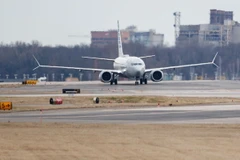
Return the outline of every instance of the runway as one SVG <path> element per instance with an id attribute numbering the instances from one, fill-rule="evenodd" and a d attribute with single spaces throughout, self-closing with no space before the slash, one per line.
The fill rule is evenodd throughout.
<path id="1" fill-rule="evenodd" d="M 202 81 L 200 80 L 198 81 L 164 81 L 156 83 L 150 82 L 146 85 L 133 85 L 134 81 L 120 81 L 118 85 L 111 85 L 102 83 L 98 81 L 90 82 L 92 81 L 86 82 L 44 82 L 37 85 L 24 86 L 12 88 L 1 88 L 0 97 L 8 96 L 15 97 L 27 97 L 36 96 L 34 97 L 43 96 L 70 96 L 66 94 L 62 94 L 62 88 L 77 88 L 81 90 L 81 94 L 76 94 L 73 96 L 100 96 L 137 95 L 142 95 L 147 96 L 147 95 L 170 96 L 197 97 L 240 97 L 240 81 L 230 81 L 206 80 Z M 2 85 L 0 82 L 0 86 Z"/>
<path id="2" fill-rule="evenodd" d="M 183 124 L 206 123 L 214 124 L 218 123 L 231 124 L 240 124 L 240 105 L 211 105 L 213 106 L 208 106 L 168 107 L 164 108 L 158 107 L 148 108 L 126 109 L 84 109 L 48 110 L 29 112 L 15 112 L 3 114 L 0 114 L 0 122 L 54 122 L 77 123 L 115 123 L 132 124 L 130 123 L 139 124 L 151 124 L 162 123 L 166 124 L 173 123 L 179 123 Z"/>
<path id="3" fill-rule="evenodd" d="M 125 124 L 134 123 L 146 124 L 159 123 L 240 123 L 240 105 L 212 105 L 208 106 L 194 106 L 172 107 L 160 107 L 154 106 L 151 108 L 121 109 L 73 109 L 51 110 L 22 112 L 0 113 L 0 122 L 55 122 L 78 123 L 127 123 Z M 165 81 L 158 83 L 150 83 L 147 85 L 140 85 L 136 86 L 130 81 L 126 82 L 120 82 L 119 85 L 114 85 L 104 84 L 100 82 L 72 82 L 68 83 L 58 82 L 53 82 L 41 83 L 35 86 L 26 86 L 5 88 L 1 88 L 0 97 L 29 97 L 36 96 L 34 97 L 46 96 L 69 96 L 69 94 L 62 94 L 61 91 L 64 88 L 81 88 L 81 94 L 74 94 L 74 96 L 110 96 L 143 95 L 165 96 L 200 97 L 240 97 L 240 81 Z"/>

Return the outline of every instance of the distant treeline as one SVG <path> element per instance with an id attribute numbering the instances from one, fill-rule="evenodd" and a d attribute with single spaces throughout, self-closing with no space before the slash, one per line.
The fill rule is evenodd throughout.
<path id="1" fill-rule="evenodd" d="M 23 78 L 23 74 L 29 74 L 31 77 L 35 72 L 38 77 L 43 76 L 44 74 L 49 76 L 49 80 L 51 80 L 53 72 L 55 75 L 55 80 L 61 80 L 60 74 L 64 74 L 65 79 L 71 73 L 75 77 L 79 77 L 79 71 L 75 70 L 61 69 L 54 69 L 40 68 L 34 71 L 33 70 L 37 65 L 32 55 L 35 55 L 41 64 L 58 65 L 66 66 L 100 68 L 107 69 L 112 69 L 112 62 L 90 60 L 82 59 L 81 56 L 90 56 L 110 58 L 117 58 L 117 45 L 109 45 L 101 48 L 85 45 L 63 46 L 42 46 L 38 41 L 34 41 L 31 43 L 17 42 L 13 44 L 0 44 L 0 79 L 5 79 L 7 73 L 12 80 L 14 78 L 14 74 L 18 74 L 18 78 Z M 124 53 L 134 56 L 142 56 L 155 54 L 156 56 L 152 58 L 145 59 L 146 68 L 150 68 L 196 63 L 207 62 L 211 61 L 217 51 L 219 54 L 215 62 L 221 67 L 220 72 L 230 80 L 233 76 L 238 76 L 239 72 L 240 44 L 231 44 L 224 47 L 205 46 L 193 45 L 195 44 L 173 47 L 158 47 L 148 48 L 140 44 L 135 43 L 123 44 Z M 216 68 L 212 66 L 204 66 L 200 67 L 196 67 L 195 71 L 199 76 L 207 74 L 208 79 L 214 79 L 216 70 Z M 178 74 L 182 73 L 184 79 L 190 79 L 190 68 L 170 70 L 164 72 Z M 99 73 L 83 72 L 83 80 L 97 79 Z"/>

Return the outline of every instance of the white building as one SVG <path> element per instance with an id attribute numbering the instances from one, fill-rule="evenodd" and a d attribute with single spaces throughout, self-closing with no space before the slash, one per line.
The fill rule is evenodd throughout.
<path id="1" fill-rule="evenodd" d="M 224 24 L 209 24 L 189 25 L 181 25 L 180 28 L 180 34 L 178 38 L 178 43 L 194 43 L 203 44 L 223 45 L 227 45 L 230 43 L 240 43 L 240 25 L 237 23 L 233 21 L 229 20 L 224 20 Z"/>
<path id="2" fill-rule="evenodd" d="M 156 31 L 152 29 L 148 31 L 137 31 L 137 28 L 133 26 L 131 26 L 126 29 L 128 32 L 129 30 L 130 36 L 130 41 L 139 43 L 143 44 L 148 47 L 159 46 L 163 46 L 164 40 L 164 34 L 162 34 L 156 33 Z"/>

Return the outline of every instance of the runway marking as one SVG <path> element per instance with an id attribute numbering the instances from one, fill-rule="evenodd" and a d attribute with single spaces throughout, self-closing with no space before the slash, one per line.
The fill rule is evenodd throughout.
<path id="1" fill-rule="evenodd" d="M 174 112 L 170 111 L 168 112 L 152 112 L 132 113 L 119 113 L 113 114 L 115 113 L 109 114 L 101 114 L 96 113 L 96 115 L 82 115 L 84 116 L 78 115 L 71 115 L 71 113 L 66 114 L 58 115 L 60 114 L 44 114 L 44 112 L 41 116 L 40 113 L 36 114 L 34 114 L 14 115 L 9 116 L 5 115 L 4 117 L 0 117 L 0 119 L 11 117 L 12 118 L 18 118 L 35 117 L 40 117 L 40 116 L 44 118 L 58 118 L 66 116 L 85 118 L 102 117 L 120 116 L 131 116 L 142 115 L 140 116 L 149 115 L 163 115 L 171 113 L 171 114 L 186 113 L 186 111 L 178 111 Z M 90 114 L 95 112 L 89 112 Z M 51 117 L 52 116 L 54 117 Z"/>
<path id="2" fill-rule="evenodd" d="M 140 124 L 163 123 L 213 123 L 224 122 L 229 120 L 231 121 L 227 123 L 240 123 L 240 116 L 238 116 L 239 110 L 239 106 L 237 111 L 231 110 L 231 107 L 237 107 L 235 106 L 225 107 L 231 112 L 223 112 L 226 110 L 218 110 L 220 109 L 212 110 L 169 110 L 165 111 L 163 110 L 159 110 L 155 112 L 151 110 L 148 112 L 132 113 L 132 111 L 128 112 L 128 110 L 123 109 L 124 113 L 117 113 L 118 111 L 110 113 L 97 112 L 93 111 L 89 111 L 77 113 L 73 109 L 72 113 L 64 114 L 66 113 L 61 113 L 53 114 L 52 111 L 50 113 L 46 112 L 41 115 L 34 112 L 33 114 L 26 112 L 23 114 L 13 113 L 0 115 L 0 122 L 9 121 L 14 121 L 18 122 L 22 121 L 29 121 L 33 122 L 37 121 L 41 118 L 42 121 L 49 122 L 66 122 L 97 123 L 138 123 Z M 91 114 L 89 115 L 77 115 L 79 114 Z M 191 107 L 182 107 L 186 109 Z M 100 118 L 102 117 L 110 117 L 108 118 Z"/>
<path id="3" fill-rule="evenodd" d="M 186 120 L 188 121 L 184 120 L 174 121 L 169 121 L 165 123 L 170 123 L 174 124 L 178 123 L 179 124 L 185 123 L 186 124 L 214 124 L 218 123 L 225 124 L 231 124 L 238 123 L 236 124 L 240 123 L 240 118 L 212 118 L 210 119 L 193 120 Z M 158 123 L 163 123 L 161 122 L 155 122 Z"/>

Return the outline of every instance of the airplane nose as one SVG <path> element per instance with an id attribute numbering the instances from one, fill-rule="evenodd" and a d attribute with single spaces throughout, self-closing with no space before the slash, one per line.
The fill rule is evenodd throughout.
<path id="1" fill-rule="evenodd" d="M 140 70 L 139 69 L 136 73 L 136 75 L 138 78 L 141 74 Z"/>
<path id="2" fill-rule="evenodd" d="M 140 66 L 131 66 L 131 68 L 129 68 L 129 76 L 131 73 L 131 76 L 137 77 L 141 77 L 144 73 L 144 68 L 143 68 Z"/>
<path id="3" fill-rule="evenodd" d="M 142 68 L 136 68 L 136 76 L 138 77 L 142 76 L 142 75 L 144 72 Z"/>

